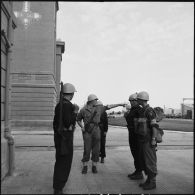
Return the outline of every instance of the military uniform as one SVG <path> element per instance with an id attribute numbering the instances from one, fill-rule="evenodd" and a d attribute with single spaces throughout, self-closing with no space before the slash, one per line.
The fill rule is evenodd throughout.
<path id="1" fill-rule="evenodd" d="M 136 175 L 141 174 L 142 168 L 141 170 L 141 165 L 139 159 L 139 155 L 140 147 L 138 139 L 138 136 L 135 130 L 134 120 L 138 118 L 139 116 L 139 112 L 141 108 L 139 105 L 134 105 L 136 106 L 132 106 L 132 107 L 128 113 L 124 115 L 127 123 L 127 125 L 129 136 L 129 144 L 132 155 L 134 159 L 134 162 L 135 170 L 134 174 L 129 174 L 128 176 L 130 177 Z M 136 177 L 135 178 L 136 180 Z"/>
<path id="2" fill-rule="evenodd" d="M 58 130 L 60 117 L 60 104 L 58 103 L 55 109 L 55 113 L 53 122 L 54 136 L 54 140 L 56 152 L 56 160 L 54 168 L 53 183 L 53 188 L 57 190 L 62 190 L 62 189 L 65 185 L 68 179 L 71 167 L 73 155 L 73 135 L 76 122 L 76 113 L 74 113 L 74 108 L 73 104 L 69 101 L 65 99 L 64 98 L 63 103 L 62 116 L 64 129 L 63 133 L 63 137 L 59 134 Z M 62 149 L 62 145 L 63 143 L 63 147 Z"/>
<path id="3" fill-rule="evenodd" d="M 156 120 L 156 115 L 153 109 L 147 103 L 147 106 L 143 108 L 139 111 L 139 117 L 137 123 L 137 127 L 136 129 L 138 134 L 138 138 L 140 145 L 140 150 L 139 154 L 140 156 L 139 158 L 142 163 L 141 166 L 145 173 L 148 177 L 145 184 L 150 184 L 148 183 L 152 182 L 156 185 L 157 165 L 156 146 L 157 145 L 153 146 L 151 144 L 153 131 L 152 133 L 152 127 L 157 125 Z M 146 188 L 148 187 L 146 186 L 145 186 Z"/>
<path id="4" fill-rule="evenodd" d="M 99 157 L 100 139 L 100 130 L 98 125 L 100 117 L 100 113 L 98 112 L 97 111 L 95 106 L 93 106 L 87 105 L 83 107 L 78 114 L 77 119 L 77 121 L 79 121 L 83 120 L 85 126 L 88 123 L 91 117 L 95 111 L 97 112 L 93 119 L 93 120 L 90 124 L 88 129 L 85 129 L 85 132 L 83 133 L 84 145 L 84 150 L 82 162 L 88 162 L 90 158 L 90 154 L 92 150 L 92 154 L 91 159 L 93 162 L 97 162 L 99 161 Z"/>
<path id="5" fill-rule="evenodd" d="M 89 129 L 85 129 L 85 132 L 83 133 L 84 145 L 84 149 L 82 162 L 88 162 L 90 158 L 90 154 L 92 149 L 92 155 L 91 160 L 94 162 L 98 162 L 99 160 L 100 142 L 100 136 L 101 136 L 99 124 L 101 115 L 107 110 L 110 109 L 109 106 L 93 106 L 87 105 L 83 107 L 78 114 L 77 119 L 77 121 L 79 121 L 83 120 L 84 124 L 85 125 L 90 119 L 94 112 L 96 112 L 96 114 L 93 119 L 89 126 Z"/>

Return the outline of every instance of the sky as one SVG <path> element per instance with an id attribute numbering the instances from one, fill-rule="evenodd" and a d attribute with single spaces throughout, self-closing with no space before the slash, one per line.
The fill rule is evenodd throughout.
<path id="1" fill-rule="evenodd" d="M 57 38 L 65 42 L 65 51 L 62 56 L 61 71 L 61 80 L 65 83 L 72 83 L 75 87 L 77 91 L 74 96 L 72 102 L 82 106 L 86 102 L 89 94 L 95 94 L 105 104 L 111 104 L 127 102 L 130 95 L 136 92 L 145 91 L 149 93 L 150 100 L 147 102 L 153 107 L 157 106 L 178 109 L 183 101 L 183 98 L 194 98 L 194 6 L 194 2 L 59 2 L 59 9 L 57 13 Z M 193 101 L 188 102 L 193 104 Z"/>

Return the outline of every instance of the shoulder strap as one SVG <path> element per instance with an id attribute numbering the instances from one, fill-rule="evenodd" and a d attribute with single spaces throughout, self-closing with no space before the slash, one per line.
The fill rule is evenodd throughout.
<path id="1" fill-rule="evenodd" d="M 151 107 L 147 107 L 144 111 L 144 115 L 146 118 L 146 111 Z"/>
<path id="2" fill-rule="evenodd" d="M 97 112 L 96 109 L 93 113 L 93 114 L 90 119 L 88 123 L 92 122 L 92 121 L 95 116 Z"/>

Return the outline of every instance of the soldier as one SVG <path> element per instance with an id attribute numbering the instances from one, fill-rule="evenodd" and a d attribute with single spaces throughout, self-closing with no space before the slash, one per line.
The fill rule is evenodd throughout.
<path id="1" fill-rule="evenodd" d="M 116 104 L 108 106 L 95 106 L 97 105 L 97 101 L 98 99 L 96 95 L 92 94 L 91 93 L 88 97 L 87 105 L 83 107 L 80 111 L 77 117 L 77 122 L 79 126 L 80 126 L 83 133 L 84 143 L 84 148 L 83 157 L 82 162 L 83 160 L 83 165 L 82 174 L 86 174 L 88 169 L 88 162 L 90 158 L 90 154 L 92 150 L 92 158 L 91 156 L 92 164 L 92 171 L 93 173 L 97 173 L 97 163 L 99 160 L 100 140 L 100 130 L 99 126 L 100 118 L 101 115 L 105 110 L 113 108 L 119 106 L 124 106 L 124 104 Z M 84 125 L 83 127 L 82 121 L 83 119 Z"/>
<path id="2" fill-rule="evenodd" d="M 147 92 L 143 91 L 138 93 L 137 98 L 138 104 L 142 107 L 139 113 L 139 117 L 137 123 L 136 132 L 138 133 L 138 137 L 140 145 L 140 162 L 143 162 L 142 167 L 144 171 L 147 176 L 147 178 L 145 182 L 140 184 L 139 186 L 144 188 L 142 189 L 147 190 L 148 190 L 156 188 L 157 163 L 156 148 L 157 145 L 156 140 L 156 129 L 155 127 L 157 126 L 156 119 L 156 115 L 153 109 L 147 103 L 148 100 L 149 102 L 149 95 Z"/>
<path id="3" fill-rule="evenodd" d="M 62 190 L 67 182 L 71 167 L 73 155 L 73 135 L 75 127 L 76 122 L 76 118 L 79 108 L 76 104 L 74 106 L 71 102 L 72 99 L 74 95 L 74 92 L 76 92 L 75 88 L 72 84 L 68 83 L 67 83 L 63 85 L 63 87 L 61 93 L 63 92 L 61 101 L 63 102 L 57 104 L 55 108 L 55 113 L 53 122 L 54 136 L 54 140 L 56 152 L 56 160 L 54 168 L 53 182 L 54 194 L 63 194 Z M 63 128 L 62 132 L 58 130 L 61 123 Z M 60 115 L 60 111 L 61 109 L 61 113 Z M 60 118 L 62 119 L 60 122 Z"/>
<path id="4" fill-rule="evenodd" d="M 100 149 L 100 153 L 101 161 L 99 162 L 104 163 L 104 159 L 106 156 L 105 146 L 106 142 L 106 136 L 108 129 L 108 120 L 106 111 L 105 111 L 101 114 L 100 121 L 99 125 L 101 133 Z M 103 103 L 100 101 L 98 101 L 97 104 L 97 106 L 103 106 Z"/>
<path id="5" fill-rule="evenodd" d="M 134 162 L 135 170 L 132 174 L 128 174 L 128 177 L 133 180 L 143 179 L 142 169 L 141 168 L 139 160 L 139 144 L 137 135 L 135 131 L 134 119 L 135 120 L 138 118 L 139 114 L 140 107 L 137 102 L 137 93 L 136 93 L 129 96 L 129 99 L 131 106 L 130 110 L 125 113 L 124 115 L 125 119 L 126 119 L 129 136 L 129 144 L 132 155 L 134 159 Z"/>

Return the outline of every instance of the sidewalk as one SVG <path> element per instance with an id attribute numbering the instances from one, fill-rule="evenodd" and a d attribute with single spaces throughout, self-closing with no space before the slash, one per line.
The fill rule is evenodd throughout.
<path id="1" fill-rule="evenodd" d="M 153 190 L 145 191 L 138 186 L 141 181 L 136 181 L 128 179 L 127 174 L 134 171 L 133 159 L 128 146 L 127 136 L 127 131 L 121 128 L 109 127 L 109 131 L 107 137 L 107 156 L 104 164 L 98 163 L 98 174 L 93 174 L 91 171 L 91 163 L 87 175 L 81 175 L 81 168 L 82 167 L 81 160 L 83 151 L 82 144 L 81 133 L 79 129 L 75 131 L 74 144 L 74 154 L 72 166 L 69 178 L 63 193 L 70 194 L 109 193 L 120 194 L 130 194 L 134 193 L 139 194 L 145 193 L 154 194 L 192 194 L 194 191 L 194 180 L 193 133 L 183 133 L 166 131 L 164 137 L 164 142 L 159 145 L 159 149 L 157 152 L 158 164 L 157 188 Z M 40 132 L 33 132 L 24 135 L 23 132 L 13 132 L 16 144 L 15 157 L 16 168 L 14 176 L 5 178 L 1 185 L 1 194 L 53 194 L 52 184 L 53 170 L 55 160 L 55 152 L 53 146 L 53 137 L 52 132 L 44 132 Z M 168 147 L 170 143 L 173 148 Z M 30 145 L 35 147 L 25 147 Z"/>

